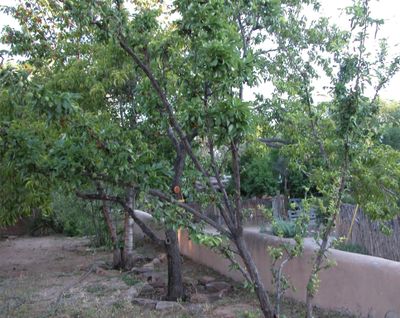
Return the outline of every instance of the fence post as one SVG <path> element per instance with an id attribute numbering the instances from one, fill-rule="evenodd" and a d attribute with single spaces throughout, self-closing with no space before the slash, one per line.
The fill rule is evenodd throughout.
<path id="1" fill-rule="evenodd" d="M 287 217 L 285 214 L 284 200 L 284 196 L 282 195 L 276 195 L 273 199 L 272 204 L 273 214 L 274 218 L 279 219 L 277 218 L 282 218 L 286 219 Z"/>

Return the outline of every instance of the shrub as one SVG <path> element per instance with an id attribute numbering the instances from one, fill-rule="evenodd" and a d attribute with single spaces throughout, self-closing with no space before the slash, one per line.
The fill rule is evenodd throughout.
<path id="1" fill-rule="evenodd" d="M 51 216 L 56 224 L 62 229 L 62 233 L 68 236 L 86 236 L 90 237 L 92 245 L 97 246 L 111 245 L 106 225 L 102 213 L 101 208 L 98 203 L 86 202 L 81 200 L 77 200 L 75 196 L 65 196 L 59 193 L 55 193 L 53 196 L 53 200 L 52 204 L 53 212 Z"/>
<path id="2" fill-rule="evenodd" d="M 342 242 L 338 242 L 338 243 L 334 245 L 334 248 L 340 250 L 348 252 L 366 255 L 370 255 L 369 254 L 365 247 L 358 244 L 348 243 L 347 243 L 343 241 Z"/>
<path id="3" fill-rule="evenodd" d="M 48 235 L 54 233 L 62 233 L 63 231 L 63 227 L 52 215 L 48 215 L 41 212 L 42 211 L 37 211 L 36 215 L 33 218 L 31 223 L 29 223 L 29 231 L 30 235 L 35 236 L 39 236 Z"/>
<path id="4" fill-rule="evenodd" d="M 278 220 L 273 223 L 272 227 L 272 231 L 274 235 L 279 236 L 286 238 L 291 238 L 295 237 L 296 233 L 296 224 L 292 222 L 288 221 L 280 220 Z"/>
<path id="5" fill-rule="evenodd" d="M 255 196 L 260 197 L 264 195 L 272 195 L 277 192 L 279 185 L 278 176 L 274 170 L 273 163 L 270 152 L 267 151 L 265 146 L 260 143 L 257 148 L 256 146 L 248 147 L 241 155 L 241 169 L 240 173 L 241 177 L 241 192 L 244 197 L 253 197 Z"/>

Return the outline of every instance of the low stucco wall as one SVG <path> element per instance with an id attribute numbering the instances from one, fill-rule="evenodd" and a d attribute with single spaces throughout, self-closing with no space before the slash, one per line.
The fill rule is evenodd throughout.
<path id="1" fill-rule="evenodd" d="M 369 318 L 400 317 L 400 263 L 379 258 L 334 250 L 330 250 L 330 258 L 336 261 L 337 265 L 321 272 L 321 281 L 319 290 L 315 298 L 315 305 L 322 308 L 343 311 Z M 205 247 L 192 242 L 183 230 L 179 234 L 181 253 L 196 262 L 207 266 L 237 281 L 242 281 L 243 277 L 238 272 L 229 270 L 229 261 Z M 288 263 L 284 272 L 295 287 L 296 291 L 288 290 L 286 295 L 299 301 L 305 302 L 307 281 L 312 267 L 311 261 L 314 254 L 315 245 L 309 241 L 305 243 L 304 254 Z M 245 231 L 245 238 L 249 249 L 253 256 L 265 285 L 271 292 L 271 274 L 270 270 L 271 260 L 266 250 L 267 246 L 280 244 L 283 240 L 273 236 L 252 231 Z"/>
<path id="2" fill-rule="evenodd" d="M 320 285 L 314 304 L 321 308 L 348 312 L 362 317 L 373 318 L 400 318 L 400 263 L 376 257 L 357 254 L 331 249 L 329 253 L 329 258 L 335 261 L 337 265 L 321 272 L 320 276 L 321 280 Z M 196 262 L 213 269 L 220 273 L 237 281 L 243 281 L 242 275 L 237 271 L 232 271 L 229 267 L 230 263 L 223 257 L 213 252 L 207 247 L 192 242 L 185 231 L 181 230 L 178 234 L 181 253 Z M 296 289 L 295 291 L 289 290 L 285 295 L 304 303 L 306 298 L 306 287 L 312 266 L 312 260 L 316 246 L 311 239 L 305 241 L 303 255 L 290 261 L 285 267 L 284 272 Z M 267 246 L 278 245 L 291 240 L 281 239 L 275 236 L 259 233 L 253 229 L 247 229 L 244 233 L 247 245 L 255 261 L 261 276 L 267 288 L 272 292 L 270 265 L 271 267 L 271 259 L 267 251 Z M 145 222 L 151 225 L 151 215 L 141 211 L 136 211 Z M 137 227 L 135 233 L 141 232 Z M 163 235 L 162 231 L 158 230 L 159 234 Z"/>

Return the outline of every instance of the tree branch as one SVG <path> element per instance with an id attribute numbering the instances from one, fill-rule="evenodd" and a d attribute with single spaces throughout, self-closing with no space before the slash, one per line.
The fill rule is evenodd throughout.
<path id="1" fill-rule="evenodd" d="M 221 233 L 230 238 L 232 237 L 231 233 L 230 233 L 222 226 L 195 209 L 186 203 L 180 202 L 160 191 L 155 189 L 150 189 L 148 193 L 153 196 L 158 198 L 163 201 L 171 203 L 184 209 L 193 215 L 197 217 L 213 227 Z"/>
<path id="2" fill-rule="evenodd" d="M 312 108 L 312 103 L 309 91 L 307 85 L 308 84 L 305 84 L 305 88 L 304 88 L 306 96 L 305 97 L 305 101 L 307 106 L 308 114 L 309 116 L 311 129 L 313 136 L 318 144 L 321 156 L 323 157 L 325 162 L 329 169 L 330 165 L 329 158 L 324 145 L 317 131 L 317 124 L 313 117 Z M 305 81 L 303 82 L 308 83 L 308 78 L 307 80 L 306 75 L 303 74 L 302 76 L 304 80 Z"/>
<path id="3" fill-rule="evenodd" d="M 167 133 L 174 146 L 177 151 L 179 150 L 179 144 L 178 140 L 175 135 L 172 128 L 168 126 Z"/>
<path id="4" fill-rule="evenodd" d="M 168 113 L 168 117 L 171 127 L 175 130 L 186 149 L 189 156 L 192 160 L 196 168 L 209 180 L 209 175 L 195 155 L 190 144 L 186 135 L 185 135 L 176 118 L 172 107 L 167 98 L 165 93 L 154 76 L 151 70 L 148 65 L 141 60 L 127 43 L 125 39 L 119 33 L 118 37 L 118 41 L 120 45 L 124 50 L 133 60 L 145 74 L 150 81 L 152 86 L 157 94 L 161 100 L 163 106 Z M 213 188 L 211 182 L 209 181 L 209 185 L 212 190 Z"/>
<path id="5" fill-rule="evenodd" d="M 233 175 L 235 187 L 235 214 L 235 221 L 237 229 L 241 229 L 242 222 L 241 215 L 241 195 L 240 174 L 240 159 L 237 144 L 233 141 L 231 141 L 232 164 Z"/>
<path id="6" fill-rule="evenodd" d="M 237 262 L 231 253 L 233 252 L 231 249 L 227 248 L 220 248 L 220 252 L 230 261 L 232 265 L 238 269 L 242 274 L 248 283 L 252 284 L 253 282 L 250 276 L 246 270 Z"/>
<path id="7" fill-rule="evenodd" d="M 221 179 L 221 176 L 220 171 L 217 166 L 215 158 L 213 138 L 212 138 L 209 127 L 207 127 L 208 131 L 209 131 L 208 136 L 209 154 L 210 152 L 211 165 L 216 179 L 220 190 L 222 193 L 224 202 L 226 209 L 222 206 L 220 207 L 222 216 L 223 216 L 224 220 L 228 227 L 231 231 L 235 228 L 235 223 L 233 217 L 227 212 L 233 211 L 233 210 L 224 185 Z"/>
<path id="8" fill-rule="evenodd" d="M 288 145 L 292 143 L 288 141 L 283 139 L 277 138 L 259 138 L 258 141 L 262 142 L 268 146 L 268 147 L 275 148 L 279 148 L 285 145 Z"/>
<path id="9" fill-rule="evenodd" d="M 256 57 L 257 56 L 260 55 L 264 55 L 268 54 L 272 52 L 275 52 L 280 50 L 279 46 L 278 48 L 276 48 L 265 50 L 259 50 L 255 52 Z"/>

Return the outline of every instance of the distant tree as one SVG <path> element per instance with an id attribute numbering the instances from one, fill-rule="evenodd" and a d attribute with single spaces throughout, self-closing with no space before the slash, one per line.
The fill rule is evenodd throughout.
<path id="1" fill-rule="evenodd" d="M 380 116 L 379 121 L 379 128 L 382 143 L 388 145 L 397 150 L 400 150 L 400 102 L 390 101 L 392 102 L 382 102 L 383 104 L 381 108 Z"/>
<path id="2" fill-rule="evenodd" d="M 246 149 L 241 156 L 241 194 L 249 198 L 255 196 L 260 197 L 264 195 L 275 195 L 279 187 L 279 180 L 278 173 L 275 168 L 275 163 L 272 158 L 271 153 L 265 150 L 263 145 L 259 145 L 258 147 L 250 148 Z"/>

